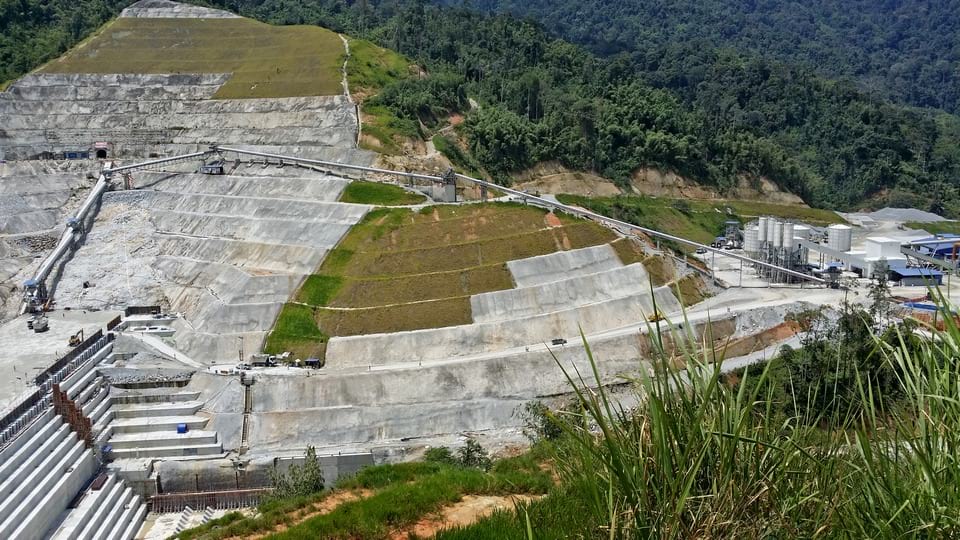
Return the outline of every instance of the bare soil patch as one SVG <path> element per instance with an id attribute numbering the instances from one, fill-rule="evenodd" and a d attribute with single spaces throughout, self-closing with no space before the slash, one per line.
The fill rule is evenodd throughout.
<path id="1" fill-rule="evenodd" d="M 392 532 L 389 538 L 393 540 L 407 540 L 411 534 L 419 538 L 431 538 L 444 529 L 470 525 L 492 514 L 498 510 L 510 510 L 518 503 L 536 500 L 541 496 L 520 495 L 496 496 L 465 495 L 459 502 L 445 507 L 435 514 L 425 517 L 411 526 Z"/>
<path id="2" fill-rule="evenodd" d="M 258 540 L 285 531 L 289 528 L 316 516 L 330 513 L 341 505 L 368 497 L 374 493 L 370 490 L 360 490 L 358 491 L 345 491 L 333 494 L 318 502 L 290 513 L 292 520 L 290 523 L 279 523 L 272 530 L 255 534 L 250 536 L 241 536 L 231 537 L 226 540 Z"/>

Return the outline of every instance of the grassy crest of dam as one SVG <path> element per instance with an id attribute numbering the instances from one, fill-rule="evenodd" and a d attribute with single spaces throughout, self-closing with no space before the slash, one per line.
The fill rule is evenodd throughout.
<path id="1" fill-rule="evenodd" d="M 195 19 L 119 18 L 104 27 L 93 37 L 40 69 L 44 73 L 232 73 L 231 77 L 217 92 L 214 97 L 223 99 L 296 97 L 341 94 L 341 70 L 345 50 L 337 33 L 315 26 L 275 26 L 243 18 Z"/>

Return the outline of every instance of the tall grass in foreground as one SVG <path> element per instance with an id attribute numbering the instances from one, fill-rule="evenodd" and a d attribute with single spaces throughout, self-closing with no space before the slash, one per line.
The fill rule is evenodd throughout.
<path id="1" fill-rule="evenodd" d="M 603 524 L 587 537 L 628 538 L 781 538 L 814 537 L 845 538 L 960 537 L 960 330 L 949 316 L 946 329 L 908 348 L 905 335 L 897 346 L 876 341 L 884 360 L 897 370 L 904 393 L 894 405 L 878 395 L 868 373 L 856 378 L 860 399 L 856 413 L 828 423 L 810 414 L 787 417 L 772 410 L 772 385 L 763 384 L 769 370 L 763 370 L 754 384 L 726 384 L 718 360 L 691 348 L 684 349 L 685 371 L 674 370 L 677 360 L 660 348 L 650 370 L 633 382 L 642 398 L 636 410 L 622 410 L 602 386 L 592 353 L 587 349 L 593 374 L 565 371 L 583 407 L 563 423 L 570 441 L 558 455 L 558 469 L 566 484 L 579 486 L 595 522 Z"/>

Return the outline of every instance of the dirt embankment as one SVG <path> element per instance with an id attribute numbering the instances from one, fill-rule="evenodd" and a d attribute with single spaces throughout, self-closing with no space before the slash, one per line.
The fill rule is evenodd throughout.
<path id="1" fill-rule="evenodd" d="M 800 197 L 782 190 L 767 178 L 751 179 L 745 176 L 741 176 L 736 187 L 729 193 L 723 196 L 713 187 L 698 184 L 692 180 L 678 175 L 672 172 L 655 169 L 645 168 L 634 172 L 631 182 L 631 187 L 636 193 L 661 197 L 701 199 L 721 199 L 756 200 L 771 203 L 807 206 Z"/>
<path id="2" fill-rule="evenodd" d="M 513 175 L 516 189 L 528 190 L 534 192 L 555 194 L 560 193 L 594 197 L 615 196 L 621 194 L 621 190 L 608 179 L 589 173 L 570 170 L 556 162 L 543 162 L 525 171 Z"/>
<path id="3" fill-rule="evenodd" d="M 722 195 L 715 188 L 701 184 L 673 172 L 652 168 L 642 168 L 634 171 L 630 185 L 631 193 L 659 197 L 697 199 L 720 199 L 757 200 L 778 204 L 805 205 L 802 198 L 782 190 L 767 178 L 752 179 L 741 175 L 737 186 L 729 193 Z M 624 193 L 612 181 L 596 174 L 572 170 L 554 161 L 548 161 L 512 175 L 516 188 L 553 194 L 562 193 L 593 197 L 614 196 Z"/>

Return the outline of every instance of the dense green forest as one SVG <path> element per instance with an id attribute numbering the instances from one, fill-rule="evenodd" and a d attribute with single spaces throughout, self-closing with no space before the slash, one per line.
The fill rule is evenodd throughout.
<path id="1" fill-rule="evenodd" d="M 58 56 L 115 15 L 124 7 L 132 2 L 128 0 L 79 0 L 75 1 L 61 0 L 0 0 L 0 84 L 23 74 L 43 63 Z"/>
<path id="2" fill-rule="evenodd" d="M 506 181 L 509 173 L 545 160 L 557 160 L 573 168 L 597 171 L 624 186 L 638 167 L 666 168 L 725 191 L 741 180 L 765 176 L 815 205 L 834 208 L 889 204 L 917 206 L 960 217 L 960 120 L 953 115 L 895 105 L 865 93 L 852 83 L 832 81 L 807 68 L 688 42 L 669 43 L 661 48 L 640 46 L 605 57 L 553 37 L 536 23 L 505 16 L 489 16 L 470 9 L 436 7 L 419 0 L 310 0 L 211 0 L 206 3 L 269 22 L 284 24 L 318 24 L 372 40 L 403 53 L 427 68 L 427 78 L 401 81 L 385 89 L 371 104 L 386 107 L 403 120 L 424 126 L 422 136 L 432 136 L 451 112 L 468 113 L 460 132 L 469 143 L 472 158 L 496 178 Z M 3 47 L 2 55 L 17 54 L 21 47 Z M 479 102 L 479 108 L 470 111 L 468 96 Z M 50 26 L 66 24 L 61 18 L 49 22 Z"/>
<path id="3" fill-rule="evenodd" d="M 495 12 L 506 12 L 538 20 L 553 33 L 605 56 L 623 52 L 668 49 L 679 44 L 692 44 L 698 49 L 727 48 L 795 65 L 808 66 L 829 77 L 850 77 L 871 95 L 918 106 L 939 108 L 955 113 L 960 111 L 960 3 L 956 0 L 814 0 L 790 1 L 694 0 L 460 0 L 437 0 L 433 3 L 452 5 L 470 4 L 474 9 Z"/>

